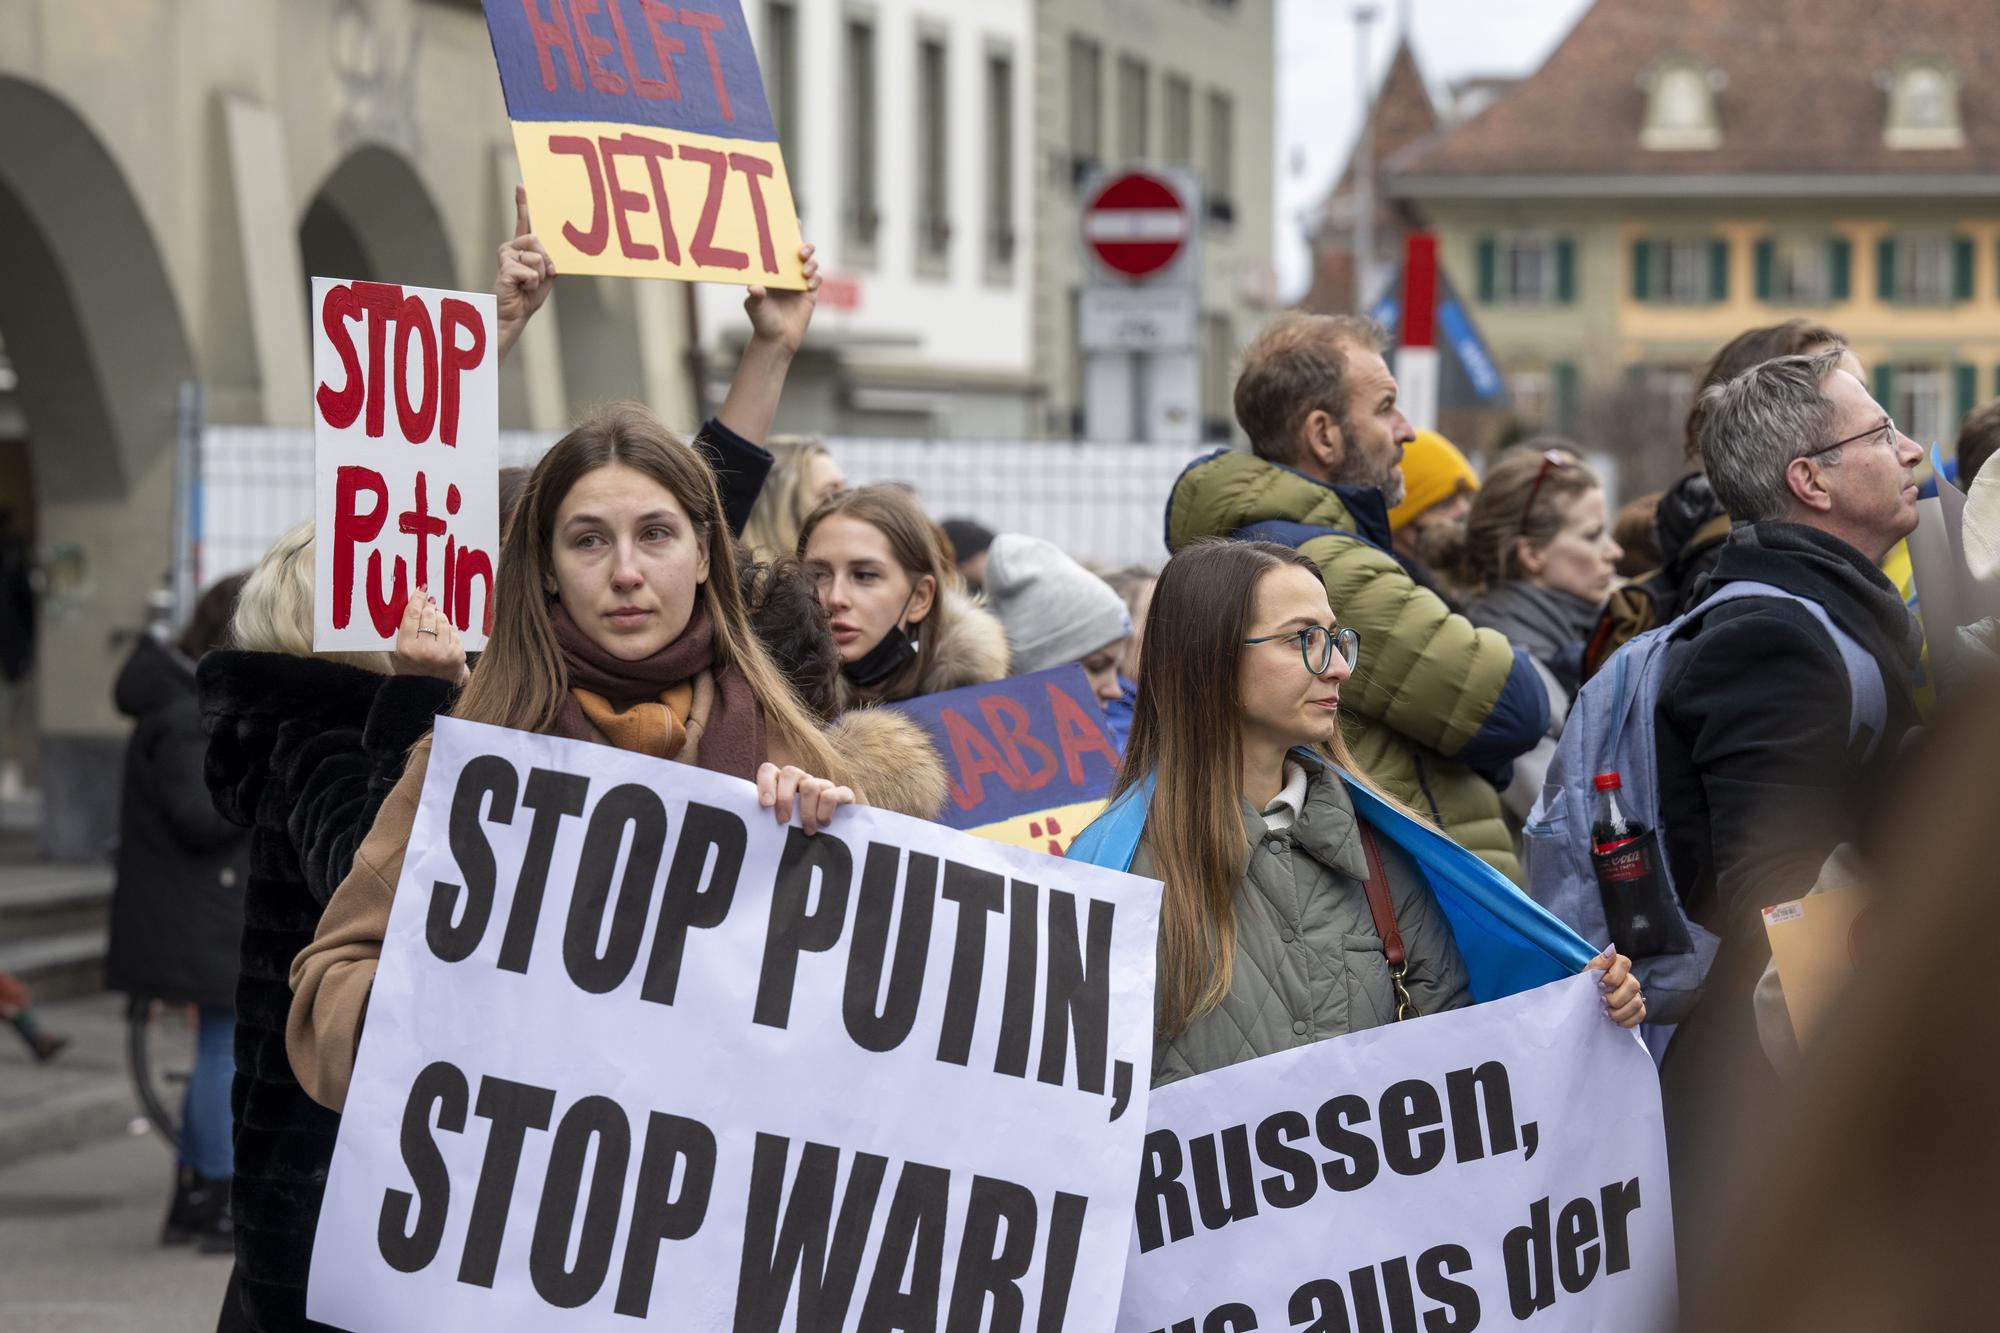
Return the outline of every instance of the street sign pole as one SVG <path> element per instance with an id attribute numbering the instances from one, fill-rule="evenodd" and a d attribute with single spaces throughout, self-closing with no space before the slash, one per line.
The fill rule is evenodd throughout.
<path id="1" fill-rule="evenodd" d="M 1190 171 L 1113 170 L 1085 181 L 1080 230 L 1087 278 L 1079 294 L 1078 340 L 1084 364 L 1084 433 L 1093 440 L 1197 443 L 1200 429 L 1199 183 Z"/>

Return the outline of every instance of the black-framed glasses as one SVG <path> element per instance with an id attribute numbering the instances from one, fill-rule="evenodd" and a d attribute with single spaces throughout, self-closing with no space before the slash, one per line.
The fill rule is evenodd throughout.
<path id="1" fill-rule="evenodd" d="M 1539 493 L 1551 470 L 1560 470 L 1577 465 L 1580 460 L 1567 450 L 1552 448 L 1543 451 L 1541 464 L 1522 510 L 1521 525 L 1525 529 Z"/>
<path id="2" fill-rule="evenodd" d="M 1359 635 L 1355 629 L 1342 627 L 1336 630 L 1313 624 L 1300 630 L 1258 637 L 1243 641 L 1246 646 L 1293 639 L 1298 641 L 1302 663 L 1312 675 L 1322 675 L 1330 668 L 1336 649 L 1351 672 L 1357 666 L 1359 651 Z"/>
<path id="3" fill-rule="evenodd" d="M 1864 431 L 1799 455 L 1800 458 L 1815 458 L 1854 443 L 1868 441 L 1875 436 L 1882 435 L 1886 441 L 1892 441 L 1897 433 L 1897 428 L 1892 418 L 1886 420 L 1881 424 Z"/>

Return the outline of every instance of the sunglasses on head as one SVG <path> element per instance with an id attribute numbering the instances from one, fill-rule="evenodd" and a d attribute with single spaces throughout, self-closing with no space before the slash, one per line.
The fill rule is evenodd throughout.
<path id="1" fill-rule="evenodd" d="M 1577 465 L 1579 460 L 1567 450 L 1552 448 L 1543 451 L 1542 460 L 1522 511 L 1521 526 L 1526 528 L 1535 502 L 1550 471 L 1565 469 Z"/>

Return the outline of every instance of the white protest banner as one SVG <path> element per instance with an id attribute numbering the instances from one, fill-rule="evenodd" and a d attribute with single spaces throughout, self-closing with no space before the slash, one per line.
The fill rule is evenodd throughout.
<path id="1" fill-rule="evenodd" d="M 1606 1018 L 1595 972 L 1459 1011 L 1416 1019 L 1238 1064 L 1153 1091 L 1119 1329 L 1124 1333 L 1247 1333 L 1251 1329 L 1331 1333 L 1453 1333 L 1517 1325 L 1564 1330 L 1644 1328 L 1673 1302 L 1675 1276 L 1661 1106 L 1654 1066 L 1641 1044 Z"/>
<path id="2" fill-rule="evenodd" d="M 441 719 L 385 940 L 314 1246 L 307 1311 L 317 1321 L 372 1333 L 592 1329 L 1108 1329 L 1115 1317 L 1149 1083 L 1158 884 L 867 809 L 846 809 L 817 837 L 778 826 L 748 783 L 610 748 Z"/>
<path id="3" fill-rule="evenodd" d="M 492 295 L 314 277 L 313 338 L 315 469 L 315 650 L 383 650 L 392 647 L 408 595 L 418 586 L 430 591 L 470 652 L 482 648 L 490 624 L 498 543 L 498 379 L 495 299 Z"/>

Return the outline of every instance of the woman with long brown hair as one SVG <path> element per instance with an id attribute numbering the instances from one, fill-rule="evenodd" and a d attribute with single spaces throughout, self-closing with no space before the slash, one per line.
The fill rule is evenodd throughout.
<path id="1" fill-rule="evenodd" d="M 1353 631 L 1339 627 L 1315 565 L 1295 551 L 1270 543 L 1209 540 L 1183 547 L 1164 567 L 1150 606 L 1132 731 L 1113 804 L 1076 842 L 1069 856 L 1163 880 L 1154 1085 L 1302 1044 L 1457 1007 L 1589 967 L 1606 968 L 1607 1010 L 1624 1027 L 1639 1023 L 1644 1004 L 1625 958 L 1601 958 L 1474 857 L 1378 790 L 1353 765 L 1340 730 L 1339 695 L 1363 648 Z M 1475 939 L 1454 903 L 1484 891 L 1522 940 L 1511 956 L 1489 964 L 1492 939 Z"/>
<path id="2" fill-rule="evenodd" d="M 823 733 L 769 659 L 748 623 L 716 479 L 706 461 L 641 407 L 621 404 L 594 414 L 553 447 L 534 468 L 503 541 L 494 623 L 483 657 L 451 713 L 459 718 L 616 746 L 756 782 L 762 804 L 787 823 L 795 807 L 807 833 L 817 832 L 842 806 L 937 762 L 915 727 L 895 718 L 909 733 L 865 766 Z M 290 1061 L 308 1095 L 335 1110 L 343 1104 L 362 1020 L 427 764 L 428 744 L 419 746 L 330 902 L 314 939 L 292 966 L 293 1003 L 286 1036 Z"/>
<path id="3" fill-rule="evenodd" d="M 1007 641 L 999 622 L 966 594 L 947 539 L 906 487 L 878 483 L 828 496 L 804 519 L 796 550 L 815 582 L 842 660 L 839 690 L 843 709 L 899 701 L 1005 678 L 1009 664 Z"/>

